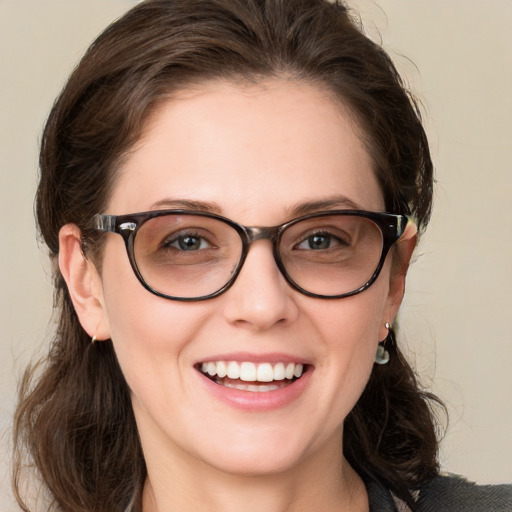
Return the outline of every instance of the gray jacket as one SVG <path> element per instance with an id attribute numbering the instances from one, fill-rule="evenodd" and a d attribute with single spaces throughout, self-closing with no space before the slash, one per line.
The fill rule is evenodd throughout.
<path id="1" fill-rule="evenodd" d="M 451 475 L 449 476 L 439 476 L 423 484 L 418 490 L 413 493 L 416 499 L 417 512 L 512 512 L 512 485 L 477 485 L 461 477 Z M 394 497 L 390 491 L 378 482 L 372 481 L 366 483 L 370 504 L 370 512 L 409 512 L 410 508 L 406 504 Z"/>

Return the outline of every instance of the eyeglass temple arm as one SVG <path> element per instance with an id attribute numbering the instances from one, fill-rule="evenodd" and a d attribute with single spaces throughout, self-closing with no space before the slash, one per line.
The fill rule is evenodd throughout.
<path id="1" fill-rule="evenodd" d="M 113 215 L 95 214 L 93 218 L 93 225 L 94 229 L 101 231 L 116 232 L 116 221 L 117 217 Z"/>
<path id="2" fill-rule="evenodd" d="M 407 215 L 403 216 L 399 225 L 397 228 L 397 234 L 398 236 L 396 242 L 400 243 L 404 236 L 407 238 L 417 235 L 419 235 L 417 224 L 415 220 L 412 216 Z"/>

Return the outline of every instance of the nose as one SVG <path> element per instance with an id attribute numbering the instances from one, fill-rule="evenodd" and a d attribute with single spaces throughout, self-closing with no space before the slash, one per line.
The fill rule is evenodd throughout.
<path id="1" fill-rule="evenodd" d="M 253 243 L 242 268 L 234 284 L 225 294 L 225 306 L 224 313 L 227 320 L 232 324 L 255 331 L 265 331 L 278 324 L 283 326 L 293 322 L 298 317 L 298 310 L 294 295 L 299 294 L 289 286 L 280 272 L 274 259 L 272 249 L 272 243 L 268 240 L 258 240 Z"/>

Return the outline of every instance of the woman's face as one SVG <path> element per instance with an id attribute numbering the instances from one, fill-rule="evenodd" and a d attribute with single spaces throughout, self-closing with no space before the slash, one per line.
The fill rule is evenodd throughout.
<path id="1" fill-rule="evenodd" d="M 165 467 L 169 460 L 194 467 L 213 467 L 230 473 L 261 474 L 288 470 L 311 458 L 341 454 L 342 422 L 357 401 L 372 371 L 377 343 L 386 337 L 385 322 L 393 321 L 401 296 L 392 276 L 391 254 L 378 280 L 365 292 L 348 298 L 329 300 L 308 297 L 291 288 L 278 270 L 268 239 L 253 243 L 240 274 L 231 289 L 213 299 L 197 302 L 179 302 L 157 297 L 142 287 L 131 269 L 121 236 L 108 233 L 100 286 L 104 330 L 112 339 L 122 370 L 132 393 L 134 409 L 146 458 Z M 298 216 L 292 212 L 345 208 L 384 211 L 383 197 L 372 168 L 372 163 L 351 117 L 324 91 L 303 83 L 274 80 L 255 86 L 214 83 L 192 89 L 161 106 L 152 118 L 143 137 L 123 164 L 106 213 L 120 214 L 204 204 L 216 212 L 246 226 L 274 226 Z M 278 389 L 252 391 L 241 389 L 235 380 L 230 387 L 212 381 L 200 371 L 201 363 L 219 361 L 260 364 L 301 363 L 306 370 L 300 380 Z"/>

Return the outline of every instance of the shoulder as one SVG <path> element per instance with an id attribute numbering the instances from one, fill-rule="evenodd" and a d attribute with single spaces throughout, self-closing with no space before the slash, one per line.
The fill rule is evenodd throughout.
<path id="1" fill-rule="evenodd" d="M 419 512 L 512 512 L 512 484 L 498 485 L 478 485 L 462 477 L 455 475 L 441 475 L 424 483 L 418 490 L 417 506 Z"/>

